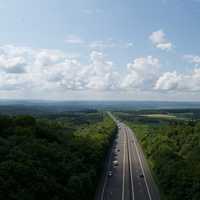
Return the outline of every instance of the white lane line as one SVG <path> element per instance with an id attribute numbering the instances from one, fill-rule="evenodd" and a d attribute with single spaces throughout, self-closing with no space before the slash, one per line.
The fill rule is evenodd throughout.
<path id="1" fill-rule="evenodd" d="M 125 182 L 125 156 L 126 156 L 125 152 L 126 142 L 125 138 L 125 134 L 123 134 L 124 136 L 124 149 L 123 162 L 123 176 L 122 189 L 122 200 L 124 200 L 124 196 Z"/>
<path id="2" fill-rule="evenodd" d="M 129 152 L 129 160 L 130 166 L 129 170 L 130 170 L 131 181 L 131 185 L 132 199 L 134 200 L 135 199 L 134 190 L 133 180 L 132 169 L 132 161 L 130 153 L 130 141 L 128 143 L 128 148 L 129 146 L 128 150 L 129 148 L 128 154 Z M 127 133 L 127 129 L 125 127 L 126 134 L 127 134 L 129 133 Z M 127 140 L 129 140 L 128 137 L 129 136 L 127 135 Z"/>
<path id="3" fill-rule="evenodd" d="M 134 142 L 137 154 L 139 161 L 142 171 L 142 172 L 144 176 L 145 184 L 147 189 L 148 195 L 150 200 L 152 200 L 149 188 L 147 183 L 146 176 L 144 172 L 144 170 L 141 160 L 138 150 L 137 145 L 135 141 L 136 139 L 134 135 Z"/>

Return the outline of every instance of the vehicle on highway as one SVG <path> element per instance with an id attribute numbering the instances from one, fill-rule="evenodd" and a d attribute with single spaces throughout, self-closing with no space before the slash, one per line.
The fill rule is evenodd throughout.
<path id="1" fill-rule="evenodd" d="M 113 163 L 114 166 L 118 166 L 118 161 L 116 160 L 114 160 Z"/>
<path id="2" fill-rule="evenodd" d="M 142 178 L 145 176 L 142 174 L 140 174 L 139 177 Z"/>
<path id="3" fill-rule="evenodd" d="M 110 178 L 113 174 L 111 170 L 109 172 L 108 170 L 108 175 Z"/>

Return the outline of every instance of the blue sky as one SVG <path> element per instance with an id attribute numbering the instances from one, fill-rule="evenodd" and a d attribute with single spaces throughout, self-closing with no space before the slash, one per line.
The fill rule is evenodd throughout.
<path id="1" fill-rule="evenodd" d="M 200 16 L 200 1 L 196 0 L 108 0 L 75 0 L 71 1 L 61 0 L 1 0 L 0 5 L 1 18 L 0 45 L 1 45 L 0 58 L 0 94 L 2 98 L 27 98 L 40 99 L 83 99 L 140 100 L 194 100 L 198 100 L 200 96 L 200 72 L 199 68 L 200 62 L 200 26 L 199 22 Z M 43 78 L 42 82 L 38 83 Z"/>

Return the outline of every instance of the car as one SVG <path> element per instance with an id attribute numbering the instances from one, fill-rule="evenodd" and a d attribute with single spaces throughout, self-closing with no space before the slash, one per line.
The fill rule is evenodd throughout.
<path id="1" fill-rule="evenodd" d="M 139 177 L 142 178 L 145 176 L 142 174 L 140 174 Z"/>
<path id="2" fill-rule="evenodd" d="M 109 171 L 108 172 L 108 176 L 111 177 L 113 175 L 111 170 Z"/>
<path id="3" fill-rule="evenodd" d="M 118 166 L 118 161 L 116 160 L 114 160 L 113 163 L 114 166 Z"/>

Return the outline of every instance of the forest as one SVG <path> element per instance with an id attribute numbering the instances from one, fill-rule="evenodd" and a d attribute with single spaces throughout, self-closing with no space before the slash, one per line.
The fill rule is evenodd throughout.
<path id="1" fill-rule="evenodd" d="M 198 119 L 194 120 L 192 118 L 187 120 L 167 119 L 154 119 L 142 116 L 138 116 L 137 113 L 130 112 L 128 113 L 117 113 L 116 115 L 131 127 L 137 136 L 145 152 L 147 158 L 160 190 L 162 198 L 160 199 L 169 200 L 200 200 L 200 122 Z M 196 116 L 199 114 L 195 112 Z"/>
<path id="2" fill-rule="evenodd" d="M 7 116 L 2 114 L 0 117 L 0 199 L 13 200 L 43 200 L 45 199 L 60 200 L 68 199 L 73 200 L 89 200 L 94 198 L 95 191 L 100 174 L 106 152 L 117 130 L 117 128 L 113 121 L 105 113 L 94 111 L 86 112 L 72 112 L 59 115 L 54 115 L 35 117 L 28 115 Z"/>

